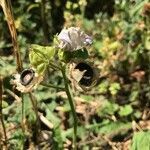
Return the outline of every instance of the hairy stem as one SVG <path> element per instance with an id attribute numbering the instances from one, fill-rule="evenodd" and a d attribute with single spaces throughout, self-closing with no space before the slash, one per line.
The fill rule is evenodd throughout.
<path id="1" fill-rule="evenodd" d="M 74 131 L 73 142 L 73 146 L 74 150 L 78 149 L 77 148 L 76 140 L 77 136 L 77 117 L 74 105 L 72 96 L 70 92 L 68 81 L 68 79 L 65 72 L 66 70 L 65 66 L 62 66 L 62 70 L 61 70 L 63 77 L 65 85 L 65 91 L 67 95 L 71 109 L 72 114 L 73 116 L 74 122 L 73 126 L 74 124 Z"/>

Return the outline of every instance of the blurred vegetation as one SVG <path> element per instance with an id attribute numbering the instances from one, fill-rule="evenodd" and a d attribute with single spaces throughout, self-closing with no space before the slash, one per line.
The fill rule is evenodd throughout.
<path id="1" fill-rule="evenodd" d="M 100 70 L 97 85 L 87 92 L 82 92 L 76 91 L 73 93 L 76 106 L 76 110 L 78 117 L 78 149 L 83 150 L 125 150 L 129 149 L 136 150 L 150 150 L 150 65 L 150 2 L 147 0 L 109 0 L 105 1 L 93 0 L 36 0 L 32 1 L 28 0 L 19 0 L 17 1 L 12 1 L 12 7 L 15 20 L 15 24 L 18 35 L 18 41 L 24 68 L 29 68 L 29 57 L 28 59 L 29 48 L 31 44 L 50 45 L 55 35 L 60 32 L 63 27 L 69 27 L 73 26 L 82 28 L 87 34 L 92 36 L 94 40 L 92 47 L 88 50 L 90 55 L 90 59 L 94 62 L 95 66 Z M 73 129 L 72 126 L 73 121 L 71 115 L 69 104 L 64 93 L 57 90 L 41 86 L 41 84 L 33 93 L 36 99 L 39 113 L 53 125 L 49 127 L 42 122 L 40 128 L 41 132 L 38 142 L 35 142 L 36 130 L 35 131 L 36 117 L 30 100 L 31 98 L 28 94 L 24 94 L 22 101 L 21 95 L 10 83 L 13 74 L 16 73 L 16 64 L 13 53 L 13 49 L 10 32 L 2 9 L 0 9 L 0 74 L 3 80 L 3 85 L 2 106 L 2 111 L 8 140 L 7 143 L 10 150 L 33 149 L 52 149 L 56 150 L 71 149 L 71 141 Z M 52 84 L 62 86 L 63 83 L 59 72 L 50 70 L 47 78 Z M 0 124 L 0 149 L 3 149 L 3 145 L 4 133 Z M 23 115 L 26 117 L 22 120 Z"/>

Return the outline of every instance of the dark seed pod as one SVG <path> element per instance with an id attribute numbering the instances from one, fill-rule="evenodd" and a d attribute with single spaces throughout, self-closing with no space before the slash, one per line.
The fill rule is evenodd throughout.
<path id="1" fill-rule="evenodd" d="M 75 63 L 70 64 L 69 69 L 69 73 L 70 77 L 69 77 L 71 81 L 73 87 L 77 89 L 82 91 L 82 90 L 86 91 L 89 90 L 96 84 L 98 76 L 98 70 L 94 67 L 93 66 L 93 65 L 87 62 L 81 61 L 83 62 Z"/>
<path id="2" fill-rule="evenodd" d="M 33 69 L 25 69 L 21 72 L 20 76 L 20 80 L 21 84 L 25 86 L 29 84 L 30 84 L 34 77 L 35 73 Z"/>
<path id="3" fill-rule="evenodd" d="M 93 80 L 94 72 L 93 73 L 93 68 L 89 65 L 83 62 L 81 62 L 78 64 L 77 65 L 75 68 L 75 69 L 79 69 L 79 71 L 84 71 L 85 69 L 85 71 L 82 77 L 79 82 L 80 85 L 86 86 L 90 86 L 92 84 Z"/>

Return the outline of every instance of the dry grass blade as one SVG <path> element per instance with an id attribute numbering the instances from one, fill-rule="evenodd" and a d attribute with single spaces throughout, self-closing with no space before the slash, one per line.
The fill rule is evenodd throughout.
<path id="1" fill-rule="evenodd" d="M 15 26 L 14 19 L 11 6 L 11 1 L 9 0 L 1 0 L 0 3 L 0 4 L 2 7 L 4 14 L 6 18 L 7 23 L 11 34 L 14 51 L 14 54 L 16 58 L 17 66 L 17 71 L 20 72 L 21 72 L 22 68 L 22 63 L 20 54 L 19 49 L 18 43 L 17 40 L 17 34 Z"/>

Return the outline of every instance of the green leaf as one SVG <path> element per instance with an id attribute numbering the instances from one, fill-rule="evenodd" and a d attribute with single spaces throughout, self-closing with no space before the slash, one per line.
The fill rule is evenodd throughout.
<path id="1" fill-rule="evenodd" d="M 33 124 L 36 122 L 36 117 L 35 112 L 31 109 L 29 110 L 28 111 L 28 121 Z"/>
<path id="2" fill-rule="evenodd" d="M 99 133 L 108 134 L 110 134 L 121 130 L 122 129 L 127 129 L 131 128 L 131 123 L 125 123 L 118 121 L 116 122 L 110 122 L 107 124 L 106 124 L 103 126 L 99 128 Z"/>
<path id="3" fill-rule="evenodd" d="M 48 56 L 48 59 L 51 59 L 49 60 L 53 59 L 54 55 L 55 55 L 55 51 L 54 47 L 50 46 L 46 46 L 45 49 L 45 50 L 44 54 Z"/>
<path id="4" fill-rule="evenodd" d="M 93 20 L 91 20 L 84 18 L 83 23 L 84 27 L 86 30 L 90 30 L 95 29 L 95 24 Z"/>
<path id="5" fill-rule="evenodd" d="M 144 45 L 145 43 L 145 48 L 149 50 L 150 50 L 150 36 L 149 34 L 146 38 L 145 36 L 145 42 Z"/>
<path id="6" fill-rule="evenodd" d="M 92 101 L 94 98 L 93 96 L 89 95 L 81 95 L 81 99 L 82 97 L 85 101 L 86 102 Z"/>
<path id="7" fill-rule="evenodd" d="M 10 139 L 12 140 L 9 140 L 10 146 L 11 144 L 11 149 L 17 149 L 15 150 L 23 149 L 24 142 L 25 140 L 25 136 L 21 129 L 16 129 L 14 133 L 13 131 L 11 135 L 10 134 L 11 138 Z"/>
<path id="8" fill-rule="evenodd" d="M 106 134 L 110 134 L 114 133 L 118 131 L 120 134 L 120 130 L 125 129 L 130 129 L 132 126 L 131 122 L 126 123 L 119 121 L 114 122 L 107 119 L 108 120 L 103 120 L 103 121 L 102 123 L 98 123 L 87 125 L 86 128 L 88 131 L 92 131 L 91 130 L 96 132 L 99 133 Z"/>
<path id="9" fill-rule="evenodd" d="M 139 95 L 139 91 L 138 90 L 136 91 L 132 91 L 130 95 L 130 99 L 129 97 L 130 101 L 134 102 L 132 101 L 136 101 Z"/>
<path id="10" fill-rule="evenodd" d="M 41 55 L 36 53 L 33 51 L 32 50 L 29 54 L 29 60 L 31 65 L 35 67 L 36 67 L 40 64 L 44 62 Z"/>
<path id="11" fill-rule="evenodd" d="M 145 131 L 147 132 L 142 131 L 140 132 L 134 133 L 133 137 L 132 142 L 131 150 L 142 150 L 140 149 L 145 150 L 150 150 L 150 131 Z"/>
<path id="12" fill-rule="evenodd" d="M 109 84 L 108 81 L 103 81 L 103 82 L 99 84 L 98 88 L 99 92 L 103 94 L 107 93 L 108 88 Z"/>
<path id="13" fill-rule="evenodd" d="M 9 106 L 9 104 L 5 101 L 3 99 L 2 104 L 2 108 L 5 108 Z"/>
<path id="14" fill-rule="evenodd" d="M 42 74 L 46 71 L 47 65 L 44 63 L 42 63 L 37 66 L 37 70 L 38 74 Z"/>
<path id="15" fill-rule="evenodd" d="M 41 61 L 45 62 L 49 60 L 53 59 L 54 55 L 55 55 L 55 51 L 54 47 L 50 46 L 42 46 L 34 44 L 33 45 L 32 43 L 30 52 L 29 56 L 30 62 L 34 64 L 35 63 L 41 62 Z"/>
<path id="16" fill-rule="evenodd" d="M 56 150 L 60 150 L 63 149 L 63 145 L 62 132 L 60 128 L 61 127 L 56 127 L 55 129 L 54 127 L 53 134 L 54 143 L 53 144 Z"/>
<path id="17" fill-rule="evenodd" d="M 40 46 L 33 44 L 32 46 L 31 44 L 31 49 L 29 54 L 29 58 L 31 65 L 34 65 L 32 66 L 37 67 L 39 64 L 44 63 L 46 58 L 44 54 L 44 48 Z"/>
<path id="18" fill-rule="evenodd" d="M 103 44 L 101 41 L 95 41 L 94 44 L 95 49 L 100 50 L 102 48 Z"/>
<path id="19" fill-rule="evenodd" d="M 119 106 L 117 104 L 107 101 L 105 102 L 104 102 L 98 112 L 98 114 L 99 116 L 112 115 L 119 109 Z"/>
<path id="20" fill-rule="evenodd" d="M 132 109 L 131 105 L 126 105 L 122 107 L 120 107 L 119 115 L 122 116 L 126 116 L 130 115 L 133 111 L 133 107 Z"/>
<path id="21" fill-rule="evenodd" d="M 107 47 L 111 50 L 114 51 L 116 51 L 122 47 L 121 43 L 117 41 L 113 42 Z"/>
<path id="22" fill-rule="evenodd" d="M 120 89 L 121 88 L 119 83 L 112 83 L 109 88 L 110 92 L 112 95 L 116 95 L 117 93 Z"/>
<path id="23" fill-rule="evenodd" d="M 58 115 L 56 115 L 51 111 L 50 110 L 48 107 L 45 111 L 46 111 L 46 118 L 52 122 L 54 126 L 55 127 L 57 127 L 60 123 L 60 119 L 56 116 Z"/>

